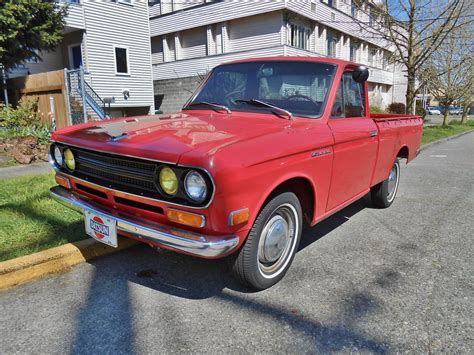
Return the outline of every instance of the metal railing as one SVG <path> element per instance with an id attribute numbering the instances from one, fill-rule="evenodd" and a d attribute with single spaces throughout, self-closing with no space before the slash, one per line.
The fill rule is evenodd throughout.
<path id="1" fill-rule="evenodd" d="M 84 72 L 83 68 L 78 68 L 80 69 L 68 70 L 66 73 L 69 98 L 69 106 L 73 125 L 74 124 L 88 121 L 88 117 L 87 108 L 90 107 L 100 120 L 108 118 L 108 116 L 105 110 L 105 103 L 97 93 L 84 79 Z"/>

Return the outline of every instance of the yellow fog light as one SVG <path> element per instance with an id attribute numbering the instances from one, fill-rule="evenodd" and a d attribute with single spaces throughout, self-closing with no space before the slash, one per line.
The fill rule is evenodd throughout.
<path id="1" fill-rule="evenodd" d="M 163 167 L 160 172 L 159 175 L 159 182 L 161 187 L 166 194 L 170 195 L 174 195 L 177 193 L 178 189 L 178 180 L 176 175 L 172 169 L 168 167 Z"/>
<path id="2" fill-rule="evenodd" d="M 68 148 L 64 150 L 64 160 L 67 167 L 70 171 L 76 170 L 75 169 L 76 165 L 74 156 L 72 152 L 69 148 Z"/>

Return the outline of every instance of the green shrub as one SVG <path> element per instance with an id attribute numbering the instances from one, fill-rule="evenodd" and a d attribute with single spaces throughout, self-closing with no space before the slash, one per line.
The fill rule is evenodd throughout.
<path id="1" fill-rule="evenodd" d="M 0 138 L 7 138 L 31 136 L 36 137 L 41 144 L 46 144 L 49 142 L 51 134 L 51 127 L 42 123 L 40 119 L 40 115 L 38 111 L 38 97 L 24 97 L 19 102 L 17 107 L 8 109 L 3 105 L 0 104 Z"/>
<path id="2" fill-rule="evenodd" d="M 38 97 L 23 97 L 15 108 L 11 108 L 7 109 L 4 105 L 0 105 L 0 127 L 10 128 L 29 127 L 41 127 L 40 115 L 38 111 Z"/>
<path id="3" fill-rule="evenodd" d="M 381 108 L 379 106 L 373 105 L 371 106 L 370 107 L 370 113 L 385 113 L 385 111 Z"/>
<path id="4" fill-rule="evenodd" d="M 404 114 L 406 111 L 406 107 L 404 103 L 400 103 L 394 102 L 395 103 L 391 103 L 388 107 L 388 112 L 396 114 Z"/>

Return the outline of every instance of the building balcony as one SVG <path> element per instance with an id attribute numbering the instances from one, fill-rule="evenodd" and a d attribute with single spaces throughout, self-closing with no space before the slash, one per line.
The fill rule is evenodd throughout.
<path id="1" fill-rule="evenodd" d="M 79 0 L 62 0 L 58 2 L 63 6 L 68 6 L 68 12 L 67 16 L 65 20 L 66 24 L 64 30 L 64 34 L 80 30 L 84 30 L 85 28 L 84 10 L 82 5 Z"/>

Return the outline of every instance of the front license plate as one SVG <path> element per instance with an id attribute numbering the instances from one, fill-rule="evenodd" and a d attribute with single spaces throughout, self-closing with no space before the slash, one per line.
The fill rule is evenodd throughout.
<path id="1" fill-rule="evenodd" d="M 86 233 L 90 236 L 98 241 L 113 247 L 117 248 L 118 244 L 116 226 L 116 220 L 102 216 L 103 215 L 96 214 L 89 211 L 85 210 L 85 225 Z"/>

